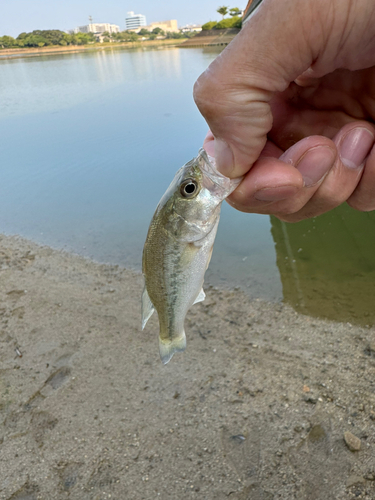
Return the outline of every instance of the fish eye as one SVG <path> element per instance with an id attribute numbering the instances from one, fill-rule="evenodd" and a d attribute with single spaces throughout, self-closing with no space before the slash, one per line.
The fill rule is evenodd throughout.
<path id="1" fill-rule="evenodd" d="M 180 191 L 181 195 L 185 198 L 191 198 L 195 196 L 198 192 L 198 183 L 193 179 L 187 179 L 182 183 L 180 187 Z"/>

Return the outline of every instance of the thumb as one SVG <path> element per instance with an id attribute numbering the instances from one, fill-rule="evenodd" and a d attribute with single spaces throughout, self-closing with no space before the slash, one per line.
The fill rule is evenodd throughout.
<path id="1" fill-rule="evenodd" d="M 219 171 L 230 177 L 237 177 L 245 174 L 257 159 L 266 143 L 267 133 L 271 130 L 273 122 L 270 101 L 275 92 L 281 92 L 310 66 L 319 53 L 319 37 L 314 31 L 314 12 L 318 15 L 322 0 L 263 0 L 258 9 L 245 24 L 241 31 L 198 79 L 194 87 L 194 99 L 215 138 L 215 155 Z"/>

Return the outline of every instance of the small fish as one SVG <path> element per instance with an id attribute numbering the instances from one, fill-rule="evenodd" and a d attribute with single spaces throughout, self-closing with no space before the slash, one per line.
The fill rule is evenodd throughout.
<path id="1" fill-rule="evenodd" d="M 156 308 L 159 319 L 160 332 L 159 337 L 160 356 L 163 364 L 168 363 L 174 354 L 185 349 L 186 341 L 184 326 L 185 317 L 191 305 L 204 300 L 205 295 L 202 287 L 205 273 L 210 261 L 219 220 L 222 201 L 237 187 L 242 178 L 229 179 L 217 171 L 214 158 L 208 156 L 204 150 L 200 149 L 198 156 L 183 166 L 176 174 L 174 179 L 160 201 L 151 222 L 143 251 L 143 272 L 145 279 L 145 285 L 142 297 L 142 330 Z"/>

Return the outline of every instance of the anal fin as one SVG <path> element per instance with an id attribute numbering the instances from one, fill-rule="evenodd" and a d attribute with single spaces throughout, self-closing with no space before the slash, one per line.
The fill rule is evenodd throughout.
<path id="1" fill-rule="evenodd" d="M 142 295 L 142 331 L 146 325 L 147 322 L 152 315 L 155 310 L 155 309 L 150 299 L 145 285 Z"/>
<path id="2" fill-rule="evenodd" d="M 202 288 L 199 293 L 193 304 L 195 304 L 199 302 L 204 301 L 205 297 L 206 297 L 205 293 Z"/>

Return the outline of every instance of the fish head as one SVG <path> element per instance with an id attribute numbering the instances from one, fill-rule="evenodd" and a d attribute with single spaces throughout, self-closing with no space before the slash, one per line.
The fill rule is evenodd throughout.
<path id="1" fill-rule="evenodd" d="M 239 183 L 224 176 L 217 171 L 214 163 L 214 159 L 209 157 L 202 148 L 197 157 L 185 164 L 176 174 L 174 179 L 159 203 L 157 210 L 157 216 L 163 217 L 165 221 L 164 228 L 178 240 L 190 242 L 198 241 L 208 235 L 216 225 L 220 214 L 221 203 Z"/>

